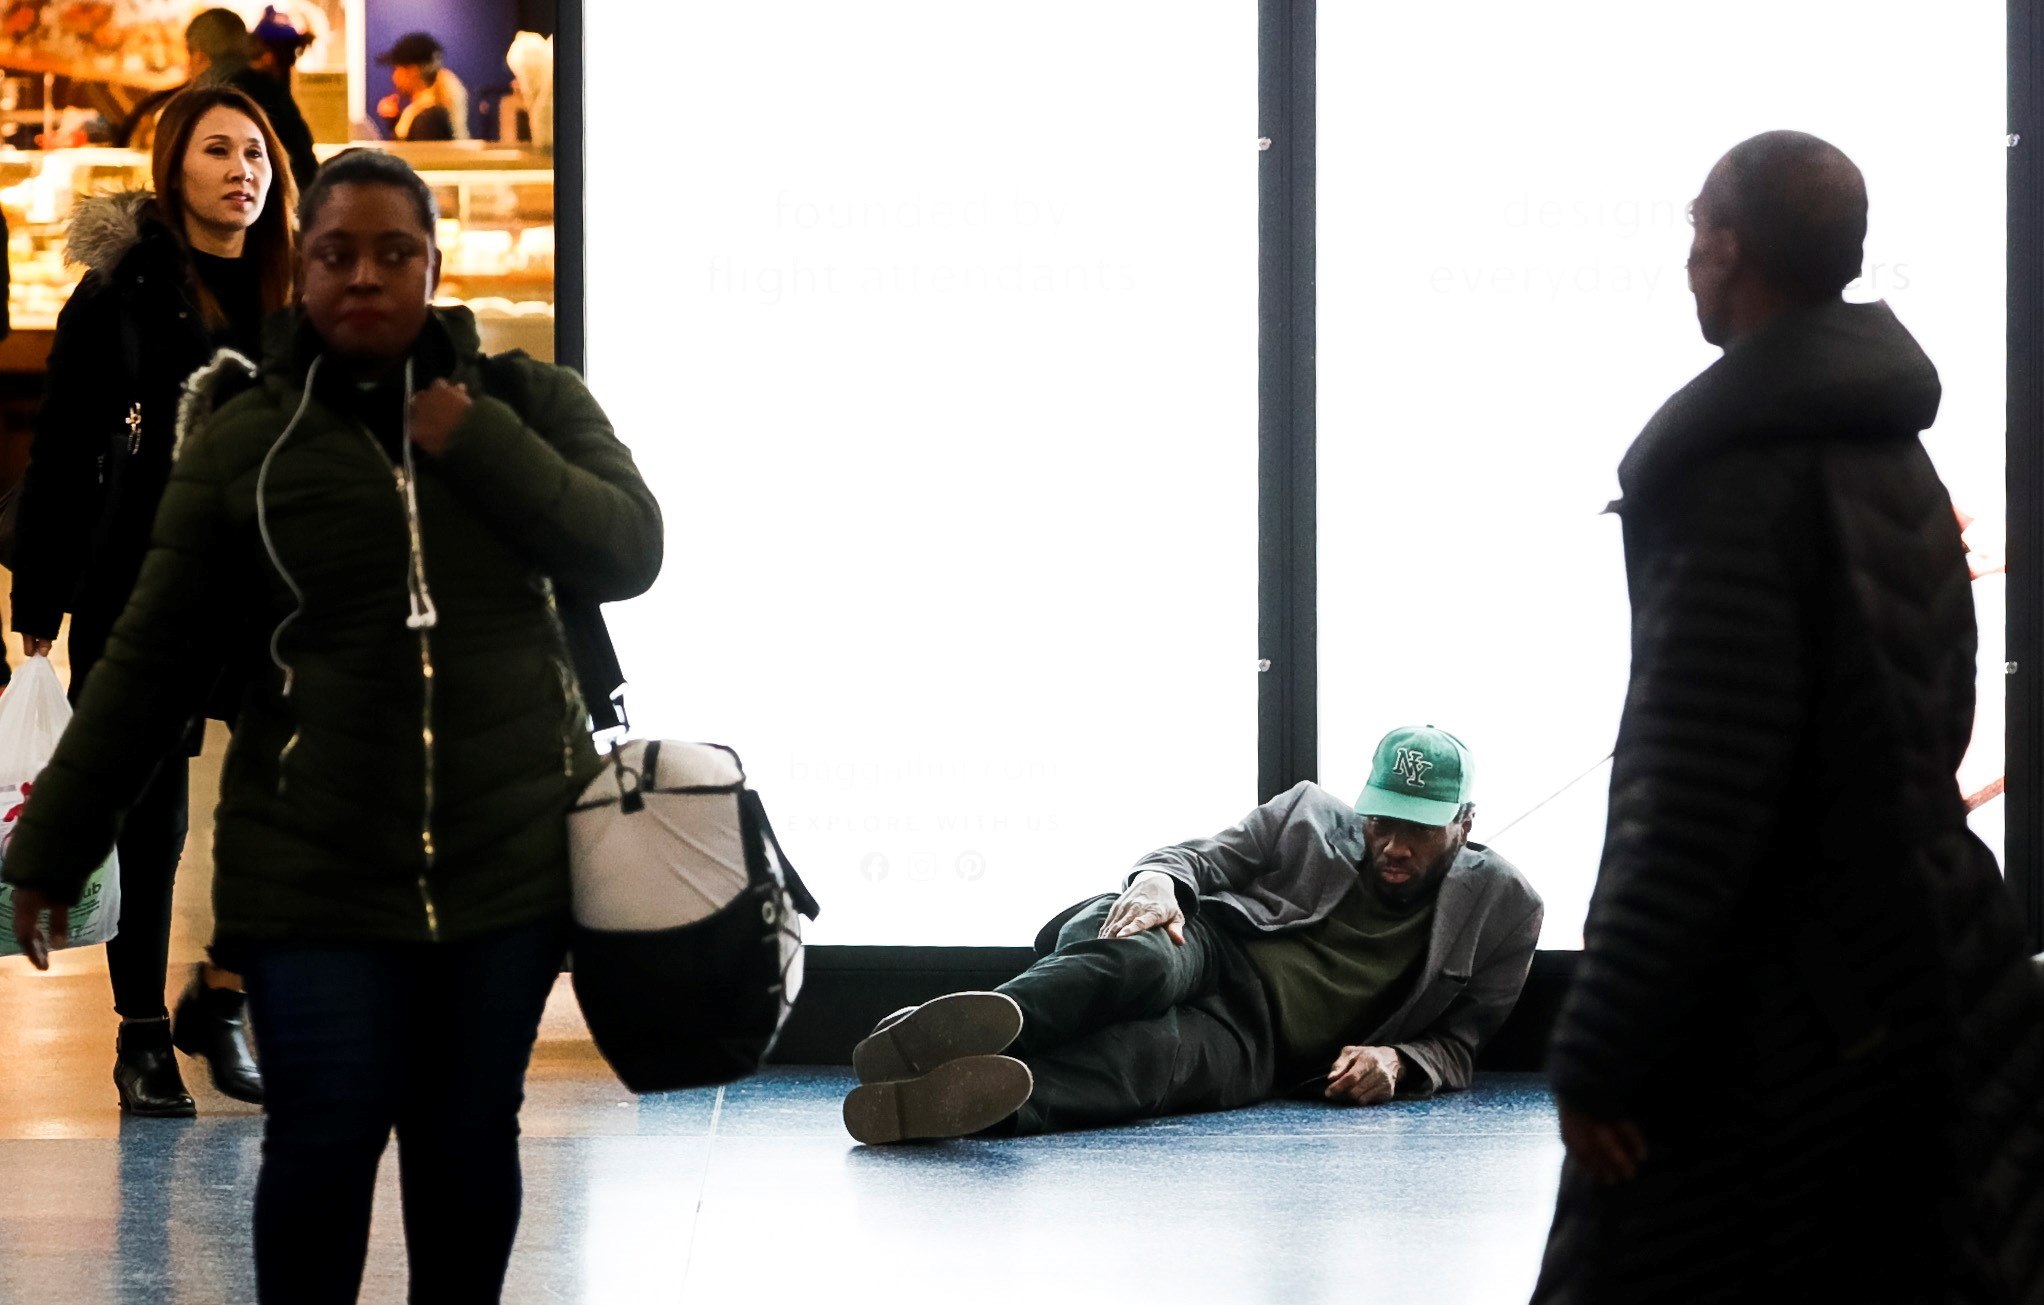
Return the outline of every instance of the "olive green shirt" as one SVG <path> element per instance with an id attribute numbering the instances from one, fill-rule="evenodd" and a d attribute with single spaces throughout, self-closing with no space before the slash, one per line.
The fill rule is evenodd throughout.
<path id="1" fill-rule="evenodd" d="M 1408 993 L 1427 952 L 1437 894 L 1430 893 L 1410 905 L 1393 905 L 1359 880 L 1325 919 L 1301 930 L 1240 940 L 1269 995 L 1279 1046 L 1279 1066 L 1283 1075 L 1314 1075 L 1327 1072 L 1340 1048 L 1362 1039 L 1386 1020 Z"/>

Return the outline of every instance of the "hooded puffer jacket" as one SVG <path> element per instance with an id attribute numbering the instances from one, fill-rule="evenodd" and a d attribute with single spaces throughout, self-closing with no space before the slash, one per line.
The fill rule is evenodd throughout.
<path id="1" fill-rule="evenodd" d="M 1889 1304 L 2044 1302 L 2044 1003 L 1993 855 L 1970 833 L 1956 773 L 1974 726 L 1976 627 L 1956 515 L 1918 436 L 1937 411 L 1941 388 L 1931 363 L 1886 306 L 1834 303 L 1794 311 L 1734 345 L 1650 421 L 1621 466 L 1622 513 L 1633 614 L 1632 674 L 1614 761 L 1607 838 L 1578 977 L 1558 1022 L 1550 1067 L 1558 1099 L 1594 1118 L 1637 1122 L 1648 1153 L 1638 1178 L 1607 1189 L 1568 1164 L 1536 1301 L 1621 1305 L 1841 1301 Z"/>
<path id="2" fill-rule="evenodd" d="M 261 378 L 206 417 L 206 394 L 237 375 L 231 356 L 196 376 L 188 421 L 143 572 L 74 719 L 20 822 L 0 873 L 67 902 L 113 843 L 120 810 L 143 788 L 155 741 L 174 738 L 194 708 L 194 692 L 224 655 L 222 632 L 249 627 L 269 670 L 243 688 L 215 825 L 217 953 L 226 962 L 249 940 L 425 941 L 458 939 L 560 913 L 567 905 L 565 810 L 597 766 L 554 597 L 557 584 L 592 602 L 631 598 L 651 585 L 663 556 L 660 511 L 602 411 L 574 372 L 515 355 L 483 361 L 471 315 L 436 309 L 417 353 L 419 387 L 430 369 L 466 386 L 475 400 L 442 457 L 394 455 L 377 435 L 321 397 L 319 339 L 293 314 L 272 318 Z M 250 602 L 260 620 L 233 619 Z"/>

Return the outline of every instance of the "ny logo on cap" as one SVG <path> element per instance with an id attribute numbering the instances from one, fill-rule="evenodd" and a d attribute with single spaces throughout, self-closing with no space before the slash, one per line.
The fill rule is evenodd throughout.
<path id="1" fill-rule="evenodd" d="M 1402 747 L 1397 750 L 1395 770 L 1398 775 L 1406 780 L 1409 785 L 1415 787 L 1424 787 L 1427 773 L 1435 766 L 1419 751 Z"/>

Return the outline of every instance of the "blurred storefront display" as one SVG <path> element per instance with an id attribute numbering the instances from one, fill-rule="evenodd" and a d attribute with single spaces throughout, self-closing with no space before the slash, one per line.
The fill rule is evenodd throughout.
<path id="1" fill-rule="evenodd" d="M 302 33 L 288 81 L 322 159 L 357 145 L 389 150 L 408 159 L 434 188 L 441 208 L 442 304 L 465 304 L 476 313 L 488 351 L 519 349 L 550 360 L 555 350 L 555 203 L 551 132 L 551 39 L 553 9 L 547 0 L 218 0 L 255 31 Z M 58 316 L 83 272 L 63 259 L 68 221 L 80 198 L 150 184 L 147 149 L 126 147 L 130 130 L 153 113 L 152 101 L 187 81 L 185 27 L 204 4 L 193 0 L 0 0 L 0 213 L 6 218 L 11 333 L 0 343 L 0 489 L 14 482 L 27 460 L 29 433 Z M 446 64 L 473 88 L 466 141 L 396 142 L 370 106 L 391 90 L 391 71 L 376 58 L 401 33 L 430 29 L 446 44 Z"/>
<path id="2" fill-rule="evenodd" d="M 522 348 L 536 357 L 552 358 L 554 315 L 554 189 L 551 157 L 528 150 L 475 141 L 434 143 L 359 142 L 405 156 L 434 188 L 443 213 L 438 234 L 443 256 L 442 303 L 468 305 L 478 316 L 487 350 Z M 41 372 L 58 314 L 83 272 L 62 259 L 66 225 L 79 197 L 148 185 L 149 156 L 137 150 L 91 148 L 0 152 L 0 210 L 7 218 L 10 279 L 8 307 L 14 333 L 0 345 L 0 372 Z M 319 146 L 323 158 L 346 146 Z"/>

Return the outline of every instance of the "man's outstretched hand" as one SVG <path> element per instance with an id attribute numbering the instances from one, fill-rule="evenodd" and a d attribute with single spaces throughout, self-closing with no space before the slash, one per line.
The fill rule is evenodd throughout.
<path id="1" fill-rule="evenodd" d="M 1098 936 L 1110 939 L 1131 937 L 1154 928 L 1162 927 L 1175 945 L 1185 945 L 1185 917 L 1177 899 L 1175 883 L 1169 875 L 1156 871 L 1147 871 L 1137 876 L 1114 904 Z"/>
<path id="2" fill-rule="evenodd" d="M 1569 1156 L 1598 1184 L 1611 1185 L 1634 1179 L 1646 1158 L 1647 1150 L 1643 1134 L 1637 1125 L 1629 1121 L 1609 1121 L 1596 1119 L 1566 1105 L 1559 1105 L 1561 1135 Z"/>
<path id="3" fill-rule="evenodd" d="M 1395 1048 L 1376 1046 L 1350 1046 L 1342 1049 L 1333 1066 L 1324 1095 L 1327 1099 L 1367 1106 L 1394 1099 L 1404 1066 Z"/>

